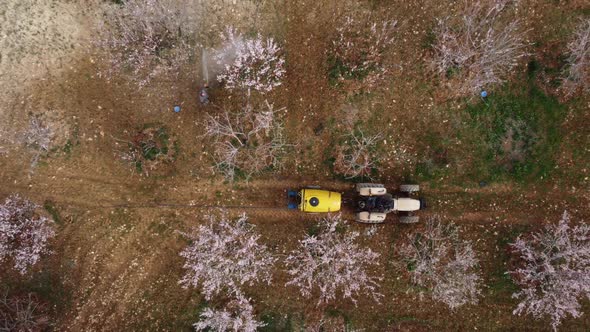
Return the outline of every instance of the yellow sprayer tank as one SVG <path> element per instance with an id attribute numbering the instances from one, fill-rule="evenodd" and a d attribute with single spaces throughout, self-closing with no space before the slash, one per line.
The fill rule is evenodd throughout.
<path id="1" fill-rule="evenodd" d="M 299 209 L 304 212 L 317 213 L 336 212 L 341 209 L 341 193 L 317 189 L 302 189 L 300 192 L 301 202 L 299 206 Z"/>

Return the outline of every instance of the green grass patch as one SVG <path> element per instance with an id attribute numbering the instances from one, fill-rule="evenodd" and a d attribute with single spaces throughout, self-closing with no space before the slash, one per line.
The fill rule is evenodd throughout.
<path id="1" fill-rule="evenodd" d="M 452 160 L 448 147 L 450 143 L 449 139 L 444 137 L 435 131 L 427 131 L 421 139 L 425 143 L 422 148 L 421 154 L 422 158 L 416 165 L 412 179 L 415 177 L 419 182 L 426 181 L 435 183 L 438 178 L 445 176 L 449 173 L 449 165 Z"/>
<path id="2" fill-rule="evenodd" d="M 164 281 L 156 284 L 158 285 L 144 290 L 141 295 L 141 303 L 148 303 L 151 305 L 140 305 L 133 310 L 133 320 L 130 319 L 126 328 L 120 330 L 133 331 L 150 331 L 154 330 L 154 326 L 159 326 L 158 330 L 165 331 L 184 331 L 188 332 L 195 331 L 192 325 L 198 321 L 200 315 L 210 304 L 197 296 L 184 296 L 177 294 L 175 289 L 171 287 L 176 281 L 173 276 L 169 276 L 158 281 Z M 174 316 L 174 320 L 169 318 Z"/>
<path id="3" fill-rule="evenodd" d="M 357 70 L 353 70 L 346 65 L 342 60 L 331 55 L 328 59 L 328 75 L 329 83 L 334 86 L 339 86 L 341 79 L 350 80 L 357 80 L 361 81 L 374 69 L 372 68 L 361 69 Z"/>
<path id="4" fill-rule="evenodd" d="M 41 271 L 35 274 L 33 279 L 29 282 L 28 289 L 40 296 L 54 307 L 58 313 L 63 312 L 71 305 L 72 295 L 65 287 L 57 274 L 47 271 Z"/>
<path id="5" fill-rule="evenodd" d="M 401 316 L 399 317 L 393 317 L 392 321 L 399 324 L 400 323 L 406 323 L 408 322 L 417 323 L 421 325 L 431 326 L 432 325 L 432 321 L 421 319 L 415 317 L 409 316 Z"/>
<path id="6" fill-rule="evenodd" d="M 320 232 L 321 229 L 319 223 L 315 222 L 312 223 L 311 222 L 307 228 L 307 234 L 310 236 L 317 236 Z"/>
<path id="7" fill-rule="evenodd" d="M 66 155 L 70 155 L 72 151 L 74 145 L 70 139 L 68 139 L 62 150 Z"/>
<path id="8" fill-rule="evenodd" d="M 148 230 L 154 233 L 159 236 L 165 235 L 169 235 L 172 231 L 169 225 L 163 222 L 152 221 L 149 226 Z"/>
<path id="9" fill-rule="evenodd" d="M 116 228 L 120 227 L 124 227 L 126 233 L 128 230 L 131 226 L 133 222 L 132 220 L 133 216 L 125 209 L 121 208 L 116 208 L 109 214 L 109 218 L 110 224 L 111 226 Z"/>
<path id="10" fill-rule="evenodd" d="M 421 47 L 425 50 L 430 50 L 434 49 L 434 46 L 437 40 L 437 37 L 435 32 L 433 28 L 429 28 L 421 42 Z"/>
<path id="11" fill-rule="evenodd" d="M 263 312 L 260 317 L 261 320 L 265 325 L 257 330 L 263 332 L 280 332 L 295 331 L 294 317 L 290 314 L 282 314 L 277 312 L 271 311 Z"/>
<path id="12" fill-rule="evenodd" d="M 43 205 L 44 209 L 50 214 L 52 218 L 55 223 L 61 226 L 63 225 L 63 220 L 56 206 L 55 207 L 55 203 L 50 200 L 46 200 Z"/>
<path id="13" fill-rule="evenodd" d="M 190 332 L 195 331 L 193 325 L 200 320 L 200 315 L 208 305 L 208 302 L 203 300 L 199 300 L 197 305 L 196 300 L 191 300 L 187 303 L 175 304 L 167 303 L 162 306 L 162 310 L 160 311 L 161 321 L 168 323 L 164 330 L 173 331 L 183 331 Z M 173 320 L 166 319 L 172 314 L 178 317 Z M 149 330 L 154 327 L 149 324 L 143 330 Z M 176 304 L 177 308 L 173 308 Z"/>
<path id="14" fill-rule="evenodd" d="M 480 181 L 491 181 L 514 180 L 525 182 L 544 179 L 551 175 L 555 165 L 555 159 L 561 143 L 561 136 L 560 125 L 567 109 L 554 98 L 545 94 L 530 82 L 524 90 L 505 90 L 484 100 L 468 105 L 466 109 L 466 127 L 459 135 L 462 140 L 470 142 L 466 148 L 472 152 L 473 180 Z"/>
<path id="15" fill-rule="evenodd" d="M 75 125 L 73 132 L 72 137 L 67 139 L 66 143 L 64 145 L 61 149 L 64 154 L 65 154 L 66 158 L 70 157 L 74 148 L 75 147 L 80 145 L 79 134 L 79 128 L 77 124 Z"/>
<path id="16" fill-rule="evenodd" d="M 162 164 L 171 164 L 176 160 L 180 150 L 177 138 L 171 136 L 166 127 L 157 123 L 149 123 L 143 125 L 133 136 L 128 143 L 128 155 L 132 164 L 138 173 L 144 173 L 145 169 L 153 170 L 157 168 Z"/>
<path id="17" fill-rule="evenodd" d="M 148 160 L 155 160 L 160 154 L 164 155 L 168 154 L 169 148 L 169 136 L 165 128 L 159 127 L 153 135 L 153 137 L 150 137 L 146 140 L 139 141 L 138 143 L 141 150 L 144 158 Z"/>
<path id="18" fill-rule="evenodd" d="M 28 293 L 34 293 L 43 302 L 48 304 L 48 308 L 51 314 L 56 317 L 65 313 L 70 308 L 72 301 L 72 294 L 69 289 L 65 287 L 59 275 L 65 273 L 62 271 L 52 271 L 48 269 L 43 269 L 31 274 L 29 278 L 22 278 L 16 279 L 10 278 L 4 279 L 0 291 L 6 291 L 17 294 Z"/>
<path id="19" fill-rule="evenodd" d="M 513 282 L 509 274 L 506 274 L 507 270 L 512 269 L 510 266 L 510 258 L 509 245 L 514 242 L 519 235 L 527 233 L 530 231 L 530 226 L 526 225 L 513 225 L 509 228 L 506 228 L 500 231 L 496 246 L 501 250 L 499 256 L 494 260 L 493 268 L 489 277 L 487 295 L 493 302 L 500 303 L 513 302 L 512 294 L 519 290 L 518 286 Z"/>

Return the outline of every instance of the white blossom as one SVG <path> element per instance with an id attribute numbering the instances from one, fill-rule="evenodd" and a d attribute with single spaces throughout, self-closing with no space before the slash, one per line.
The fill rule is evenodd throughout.
<path id="1" fill-rule="evenodd" d="M 236 89 L 255 90 L 259 92 L 266 93 L 281 85 L 286 71 L 284 67 L 285 61 L 280 47 L 271 37 L 265 38 L 259 34 L 254 38 L 250 39 L 240 34 L 233 28 L 228 28 L 223 36 L 224 47 L 213 56 L 216 62 L 224 67 L 224 71 L 217 76 L 218 81 L 224 82 L 226 88 L 231 89 Z"/>
<path id="2" fill-rule="evenodd" d="M 13 262 L 14 268 L 22 274 L 25 274 L 29 268 L 38 262 L 42 254 L 48 253 L 47 245 L 49 239 L 55 235 L 51 225 L 54 223 L 45 217 L 36 215 L 35 211 L 38 206 L 28 200 L 22 198 L 17 195 L 12 195 L 6 199 L 0 207 L 0 263 L 9 260 Z"/>
<path id="3" fill-rule="evenodd" d="M 557 225 L 547 225 L 544 230 L 526 237 L 519 236 L 511 246 L 522 262 L 519 267 L 509 272 L 513 279 L 522 289 L 512 296 L 520 301 L 513 314 L 529 313 L 537 319 L 547 315 L 551 320 L 551 325 L 555 331 L 563 319 L 568 314 L 575 318 L 582 316 L 580 298 L 585 297 L 590 299 L 590 226 L 586 224 L 571 227 L 569 215 L 565 212 Z"/>
<path id="4" fill-rule="evenodd" d="M 343 233 L 336 228 L 344 225 L 339 214 L 321 219 L 318 235 L 306 235 L 304 239 L 299 242 L 299 247 L 287 257 L 286 262 L 291 280 L 285 285 L 293 285 L 299 288 L 301 293 L 304 297 L 310 297 L 315 290 L 319 290 L 319 303 L 326 302 L 336 299 L 337 292 L 356 303 L 355 296 L 362 295 L 378 300 L 381 295 L 377 292 L 378 278 L 369 276 L 369 268 L 377 264 L 379 255 L 368 248 L 361 248 L 354 240 L 359 236 L 358 232 Z"/>
<path id="5" fill-rule="evenodd" d="M 266 325 L 256 320 L 253 312 L 253 308 L 250 302 L 250 299 L 245 298 L 242 294 L 237 294 L 236 298 L 227 304 L 225 308 L 221 310 L 207 308 L 200 314 L 200 321 L 194 324 L 193 325 L 196 331 L 210 331 L 223 332 L 227 331 L 244 332 L 253 332 Z"/>
<path id="6" fill-rule="evenodd" d="M 207 299 L 223 292 L 228 292 L 232 294 L 238 294 L 242 285 L 250 285 L 256 282 L 264 282 L 271 284 L 271 270 L 276 260 L 271 254 L 265 245 L 259 243 L 260 235 L 255 232 L 252 224 L 247 223 L 247 217 L 244 213 L 236 220 L 232 220 L 223 212 L 220 217 L 208 216 L 208 224 L 199 226 L 190 233 L 182 233 L 192 242 L 179 254 L 186 259 L 184 266 L 186 273 L 180 282 L 186 287 L 192 286 L 197 287 L 201 286 L 202 292 Z"/>
<path id="7" fill-rule="evenodd" d="M 430 218 L 426 223 L 426 228 L 423 232 L 408 235 L 409 243 L 401 247 L 400 252 L 407 264 L 413 283 L 431 290 L 433 299 L 444 303 L 451 309 L 455 309 L 469 303 L 474 304 L 478 302 L 478 297 L 481 293 L 481 277 L 475 272 L 478 262 L 470 242 L 458 240 L 457 228 L 453 223 L 444 224 L 437 218 Z"/>
<path id="8" fill-rule="evenodd" d="M 178 75 L 182 67 L 187 64 L 194 49 L 191 45 L 191 39 L 194 33 L 190 28 L 189 19 L 181 5 L 165 0 L 127 0 L 120 4 L 111 4 L 107 6 L 102 23 L 96 37 L 95 43 L 101 50 L 107 52 L 108 67 L 101 69 L 100 74 L 108 78 L 125 71 L 131 71 L 132 79 L 141 87 L 145 86 L 155 77 L 163 73 Z"/>

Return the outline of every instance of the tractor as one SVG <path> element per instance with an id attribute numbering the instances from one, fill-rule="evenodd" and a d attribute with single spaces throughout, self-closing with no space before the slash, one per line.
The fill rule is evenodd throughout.
<path id="1" fill-rule="evenodd" d="M 350 199 L 343 199 L 343 195 L 338 192 L 323 190 L 318 187 L 310 187 L 301 189 L 297 191 L 293 190 L 288 190 L 288 207 L 291 209 L 298 209 L 303 212 L 310 213 L 324 213 L 337 212 L 341 210 L 343 203 L 350 203 L 350 207 L 353 211 L 357 222 L 373 224 L 385 222 L 386 217 L 388 213 L 393 212 L 400 215 L 399 221 L 406 224 L 419 222 L 419 218 L 415 213 L 426 208 L 426 203 L 424 199 L 416 197 L 419 190 L 419 185 L 407 184 L 401 185 L 398 193 L 392 194 L 387 192 L 386 188 L 381 184 L 369 183 L 357 183 Z"/>

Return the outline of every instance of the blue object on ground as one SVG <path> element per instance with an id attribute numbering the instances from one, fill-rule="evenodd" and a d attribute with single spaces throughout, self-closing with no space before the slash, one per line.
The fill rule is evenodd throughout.
<path id="1" fill-rule="evenodd" d="M 293 202 L 289 202 L 291 203 L 288 203 L 288 209 L 297 209 L 298 207 L 299 206 L 295 203 Z"/>
<path id="2" fill-rule="evenodd" d="M 297 191 L 289 190 L 288 193 L 288 197 L 290 198 L 297 197 L 297 193 L 298 195 Z"/>
<path id="3" fill-rule="evenodd" d="M 175 113 L 177 113 L 181 111 L 181 107 L 179 106 L 174 106 L 173 110 L 174 110 Z"/>
<path id="4" fill-rule="evenodd" d="M 481 97 L 484 98 L 486 98 L 488 95 L 487 91 L 483 90 L 481 93 Z"/>
<path id="5" fill-rule="evenodd" d="M 206 84 L 204 87 L 200 89 L 199 95 L 199 99 L 201 104 L 208 104 L 209 102 L 209 95 L 207 91 L 208 87 Z"/>

